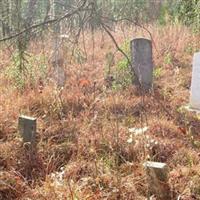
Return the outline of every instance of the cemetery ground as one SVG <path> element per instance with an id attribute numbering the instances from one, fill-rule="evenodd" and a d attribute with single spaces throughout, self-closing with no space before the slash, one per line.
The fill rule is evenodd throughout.
<path id="1" fill-rule="evenodd" d="M 52 200 L 77 199 L 142 200 L 147 199 L 149 191 L 148 178 L 143 164 L 148 160 L 167 164 L 169 172 L 168 182 L 171 192 L 171 198 L 185 200 L 200 199 L 200 116 L 194 112 L 189 112 L 184 108 L 189 102 L 192 68 L 192 58 L 194 53 L 199 51 L 200 45 L 199 35 L 180 25 L 160 27 L 155 26 L 147 27 L 151 33 L 152 39 L 145 30 L 134 29 L 123 31 L 118 27 L 113 35 L 121 48 L 128 53 L 130 40 L 142 36 L 151 39 L 153 44 L 154 72 L 153 88 L 151 92 L 143 95 L 130 83 L 128 70 L 124 65 L 126 61 L 116 49 L 111 39 L 104 33 L 103 38 L 101 32 L 94 32 L 94 42 L 90 33 L 85 34 L 85 45 L 80 38 L 80 48 L 75 48 L 73 58 L 69 64 L 72 50 L 63 43 L 66 80 L 64 88 L 56 88 L 50 78 L 52 73 L 49 62 L 51 53 L 50 43 L 47 39 L 33 42 L 29 49 L 28 66 L 25 80 L 22 75 L 17 76 L 17 71 L 13 63 L 10 46 L 2 46 L 0 53 L 0 171 L 0 199 L 5 200 L 19 199 L 24 200 Z M 37 118 L 36 146 L 32 148 L 29 144 L 24 144 L 18 130 L 18 118 L 21 114 Z M 83 53 L 85 48 L 87 56 Z M 138 133 L 133 128 L 139 129 Z M 152 199 L 157 199 L 152 195 Z"/>

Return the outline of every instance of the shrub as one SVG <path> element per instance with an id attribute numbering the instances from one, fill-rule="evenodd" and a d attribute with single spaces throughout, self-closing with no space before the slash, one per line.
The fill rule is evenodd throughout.
<path id="1" fill-rule="evenodd" d="M 129 63 L 127 59 L 128 58 L 122 57 L 116 64 L 116 69 L 114 73 L 114 76 L 113 89 L 119 89 L 124 88 L 131 84 L 132 82 L 132 75 Z M 127 40 L 122 44 L 121 48 L 126 54 L 129 58 L 130 60 L 131 58 L 130 46 L 130 42 L 131 41 Z"/>
<path id="2" fill-rule="evenodd" d="M 44 55 L 41 54 L 39 55 L 34 56 L 30 55 L 27 54 L 25 59 L 26 65 L 22 72 L 19 67 L 20 58 L 18 53 L 15 53 L 12 58 L 12 60 L 10 66 L 6 68 L 5 74 L 8 79 L 13 83 L 16 88 L 22 90 L 27 86 L 35 87 L 39 80 L 45 80 L 46 76 L 47 76 L 48 68 L 47 61 Z"/>

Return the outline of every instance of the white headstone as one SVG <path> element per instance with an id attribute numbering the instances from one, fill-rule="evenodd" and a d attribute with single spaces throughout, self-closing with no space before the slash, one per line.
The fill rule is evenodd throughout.
<path id="1" fill-rule="evenodd" d="M 194 109 L 200 110 L 200 52 L 196 53 L 195 52 L 193 59 L 193 63 L 192 80 L 191 84 L 190 101 L 190 107 Z"/>

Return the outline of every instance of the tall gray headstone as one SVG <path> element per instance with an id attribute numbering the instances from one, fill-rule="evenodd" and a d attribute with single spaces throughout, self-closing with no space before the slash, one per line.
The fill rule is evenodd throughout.
<path id="1" fill-rule="evenodd" d="M 191 83 L 190 100 L 190 106 L 193 110 L 194 109 L 200 110 L 200 52 L 196 53 L 195 52 L 193 59 L 193 64 L 192 79 Z"/>
<path id="2" fill-rule="evenodd" d="M 134 83 L 137 85 L 141 85 L 145 90 L 147 90 L 151 89 L 153 80 L 153 67 L 152 48 L 152 41 L 144 38 L 137 38 L 131 41 L 131 52 L 132 70 L 136 76 L 134 79 Z"/>
<path id="3" fill-rule="evenodd" d="M 32 144 L 36 143 L 35 142 L 36 132 L 36 118 L 29 117 L 27 116 L 23 116 L 23 115 L 19 117 L 18 126 L 19 127 L 19 131 L 23 139 L 24 144 L 25 143 L 30 142 Z"/>
<path id="4" fill-rule="evenodd" d="M 168 184 L 168 172 L 167 165 L 164 163 L 156 162 L 152 162 L 148 161 L 144 163 L 144 167 L 145 167 L 147 172 L 148 178 L 149 192 L 152 194 L 156 195 L 156 199 L 161 200 L 170 200 L 172 199 L 171 196 L 170 188 Z"/>

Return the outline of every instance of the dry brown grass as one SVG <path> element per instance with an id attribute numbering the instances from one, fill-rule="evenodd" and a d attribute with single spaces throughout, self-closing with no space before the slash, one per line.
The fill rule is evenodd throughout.
<path id="1" fill-rule="evenodd" d="M 153 36 L 154 46 L 154 59 L 156 70 L 160 70 L 154 81 L 154 97 L 150 94 L 145 97 L 145 102 L 143 106 L 141 96 L 130 86 L 123 90 L 114 90 L 106 88 L 105 77 L 106 53 L 115 51 L 114 45 L 106 35 L 102 40 L 102 32 L 95 33 L 95 48 L 93 57 L 91 46 L 91 34 L 87 33 L 86 41 L 87 61 L 80 65 L 75 62 L 69 63 L 69 54 L 63 50 L 67 76 L 66 85 L 62 91 L 57 90 L 49 79 L 43 79 L 42 83 L 36 82 L 35 87 L 28 85 L 22 93 L 14 88 L 13 80 L 8 79 L 4 74 L 4 70 L 9 66 L 10 58 L 4 49 L 0 51 L 1 60 L 0 93 L 0 199 L 10 200 L 15 199 L 26 200 L 35 199 L 39 200 L 90 199 L 107 199 L 142 200 L 146 199 L 147 193 L 146 175 L 142 165 L 144 161 L 148 159 L 165 162 L 170 166 L 170 185 L 175 194 L 180 194 L 183 200 L 195 198 L 200 200 L 199 172 L 199 147 L 198 143 L 199 119 L 194 116 L 183 115 L 180 111 L 180 107 L 187 104 L 188 100 L 191 72 L 191 62 L 193 53 L 200 48 L 199 37 L 191 32 L 188 28 L 179 25 L 175 26 L 169 25 L 162 27 L 152 26 L 147 27 Z M 17 131 L 17 119 L 20 114 L 35 116 L 38 120 L 37 141 L 37 151 L 31 157 L 24 147 Z M 118 27 L 114 35 L 119 44 L 138 36 L 150 37 L 144 30 L 128 29 L 124 35 Z M 131 144 L 126 143 L 129 136 L 128 128 L 145 126 L 147 121 L 149 129 L 146 133 L 150 139 L 142 138 L 137 138 L 138 142 Z M 49 42 L 43 43 L 31 44 L 30 50 L 33 55 L 42 55 L 50 60 L 50 49 Z M 151 144 L 146 148 L 147 143 L 154 138 L 159 144 Z M 115 63 L 121 58 L 121 54 L 116 54 Z M 39 62 L 34 62 L 33 67 L 38 68 Z M 195 123 L 195 130 L 191 129 Z M 112 72 L 116 70 L 113 66 Z"/>

